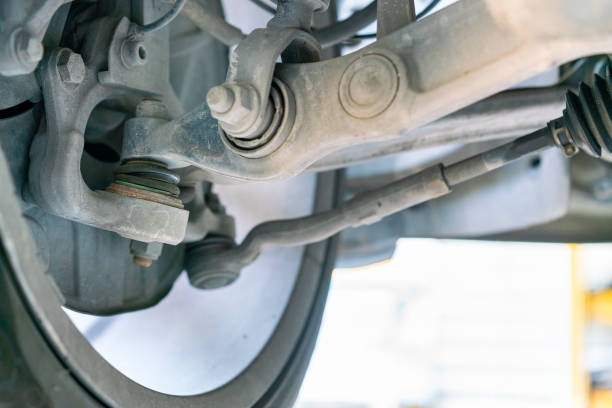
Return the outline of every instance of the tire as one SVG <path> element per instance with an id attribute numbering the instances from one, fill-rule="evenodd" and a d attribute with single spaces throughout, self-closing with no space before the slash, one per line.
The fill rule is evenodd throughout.
<path id="1" fill-rule="evenodd" d="M 204 406 L 221 407 L 288 407 L 294 404 L 312 353 L 320 325 L 329 286 L 331 271 L 334 265 L 337 238 L 307 246 L 303 252 L 301 268 L 286 307 L 273 333 L 254 360 L 235 378 L 224 385 L 205 394 L 183 397 L 168 395 L 153 391 L 134 382 L 115 369 L 100 356 L 74 326 L 61 307 L 61 298 L 51 278 L 44 274 L 36 252 L 36 246 L 24 220 L 3 154 L 0 149 L 0 183 L 6 192 L 0 196 L 0 357 L 0 405 L 7 402 L 9 406 L 43 406 L 180 407 Z M 331 207 L 339 201 L 342 176 L 340 172 L 318 174 L 314 209 L 320 211 Z"/>

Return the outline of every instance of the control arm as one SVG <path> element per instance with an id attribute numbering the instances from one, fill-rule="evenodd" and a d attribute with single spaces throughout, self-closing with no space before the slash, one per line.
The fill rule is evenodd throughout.
<path id="1" fill-rule="evenodd" d="M 299 173 L 315 161 L 342 149 L 370 142 L 392 139 L 404 132 L 426 124 L 569 60 L 612 51 L 612 2 L 588 0 L 579 3 L 560 0 L 462 0 L 434 14 L 391 33 L 372 44 L 352 54 L 330 60 L 305 64 L 276 64 L 273 83 L 269 86 L 272 77 L 266 69 L 258 76 L 255 71 L 260 67 L 253 54 L 232 57 L 240 67 L 252 67 L 251 83 L 230 81 L 227 86 L 236 88 L 230 93 L 217 89 L 209 99 L 215 111 L 212 115 L 206 103 L 180 118 L 154 129 L 144 131 L 137 118 L 128 123 L 123 154 L 125 158 L 152 158 L 179 166 L 193 165 L 203 170 L 211 180 L 258 181 L 287 178 Z M 232 112 L 229 119 L 218 112 L 226 108 Z M 279 47 L 286 46 L 288 40 L 275 42 Z M 270 38 L 259 31 L 252 36 Z M 230 75 L 230 79 L 250 77 L 241 75 Z M 221 129 L 215 117 L 223 119 Z M 252 41 L 255 37 L 248 36 L 244 41 Z M 261 100 L 271 100 L 267 106 Z M 271 124 L 262 130 L 264 123 Z"/>

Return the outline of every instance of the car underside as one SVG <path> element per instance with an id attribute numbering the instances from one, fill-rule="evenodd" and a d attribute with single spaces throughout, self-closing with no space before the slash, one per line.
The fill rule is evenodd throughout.
<path id="1" fill-rule="evenodd" d="M 612 242 L 612 2 L 605 0 L 460 0 L 453 2 L 401 0 L 376 0 L 340 19 L 341 0 L 226 1 L 214 0 L 4 0 L 0 5 L 0 234 L 0 351 L 11 358 L 0 384 L 15 406 L 58 406 L 290 406 L 294 401 L 316 339 L 333 266 L 361 266 L 390 258 L 399 237 L 422 237 L 559 242 Z M 64 309 L 101 316 L 144 310 L 161 302 L 184 272 L 208 316 L 209 345 L 225 369 L 193 396 L 181 397 L 152 390 L 133 381 L 102 358 L 73 324 Z M 250 330 L 259 333 L 242 346 L 235 341 Z M 376 32 L 363 34 L 363 29 L 374 24 Z"/>

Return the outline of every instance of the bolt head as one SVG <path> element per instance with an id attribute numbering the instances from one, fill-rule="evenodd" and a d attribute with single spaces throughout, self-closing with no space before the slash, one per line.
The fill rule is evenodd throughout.
<path id="1" fill-rule="evenodd" d="M 14 54 L 22 65 L 29 70 L 34 68 L 38 62 L 42 59 L 44 51 L 41 41 L 33 36 L 24 29 L 19 28 L 11 34 L 12 47 Z"/>
<path id="2" fill-rule="evenodd" d="M 211 109 L 212 116 L 227 125 L 229 130 L 246 128 L 252 124 L 258 115 L 258 107 L 259 98 L 256 90 L 249 85 L 235 84 L 225 84 L 221 86 L 230 90 L 233 96 L 233 100 L 230 108 L 223 112 L 216 111 L 215 109 Z M 215 99 L 218 93 L 230 94 L 224 90 L 215 90 L 211 98 L 214 106 L 218 106 Z M 228 97 L 221 95 L 218 104 L 222 109 L 226 106 L 220 106 L 226 104 Z"/>
<path id="3" fill-rule="evenodd" d="M 69 50 L 65 50 L 59 57 L 57 67 L 61 80 L 67 84 L 79 84 L 85 79 L 85 65 L 81 55 L 73 52 Z"/>
<path id="4" fill-rule="evenodd" d="M 228 111 L 233 105 L 235 100 L 233 91 L 231 88 L 224 85 L 219 85 L 221 86 L 216 86 L 210 89 L 207 94 L 207 103 L 212 112 L 219 113 L 224 113 Z"/>

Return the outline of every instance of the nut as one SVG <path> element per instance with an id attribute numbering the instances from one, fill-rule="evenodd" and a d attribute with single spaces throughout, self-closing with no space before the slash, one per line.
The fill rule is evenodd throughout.
<path id="1" fill-rule="evenodd" d="M 254 122 L 258 115 L 259 111 L 259 97 L 257 92 L 252 86 L 233 83 L 213 87 L 208 93 L 207 98 L 207 102 L 211 108 L 212 116 L 225 124 L 224 129 L 230 133 L 242 131 L 246 129 Z"/>
<path id="2" fill-rule="evenodd" d="M 207 94 L 207 103 L 212 112 L 219 114 L 227 112 L 233 106 L 234 102 L 234 94 L 231 88 L 222 85 L 211 88 Z"/>
<path id="3" fill-rule="evenodd" d="M 71 50 L 65 49 L 60 54 L 58 58 L 57 68 L 61 79 L 65 84 L 79 84 L 84 80 L 85 74 L 85 65 L 81 55 L 73 52 Z"/>

